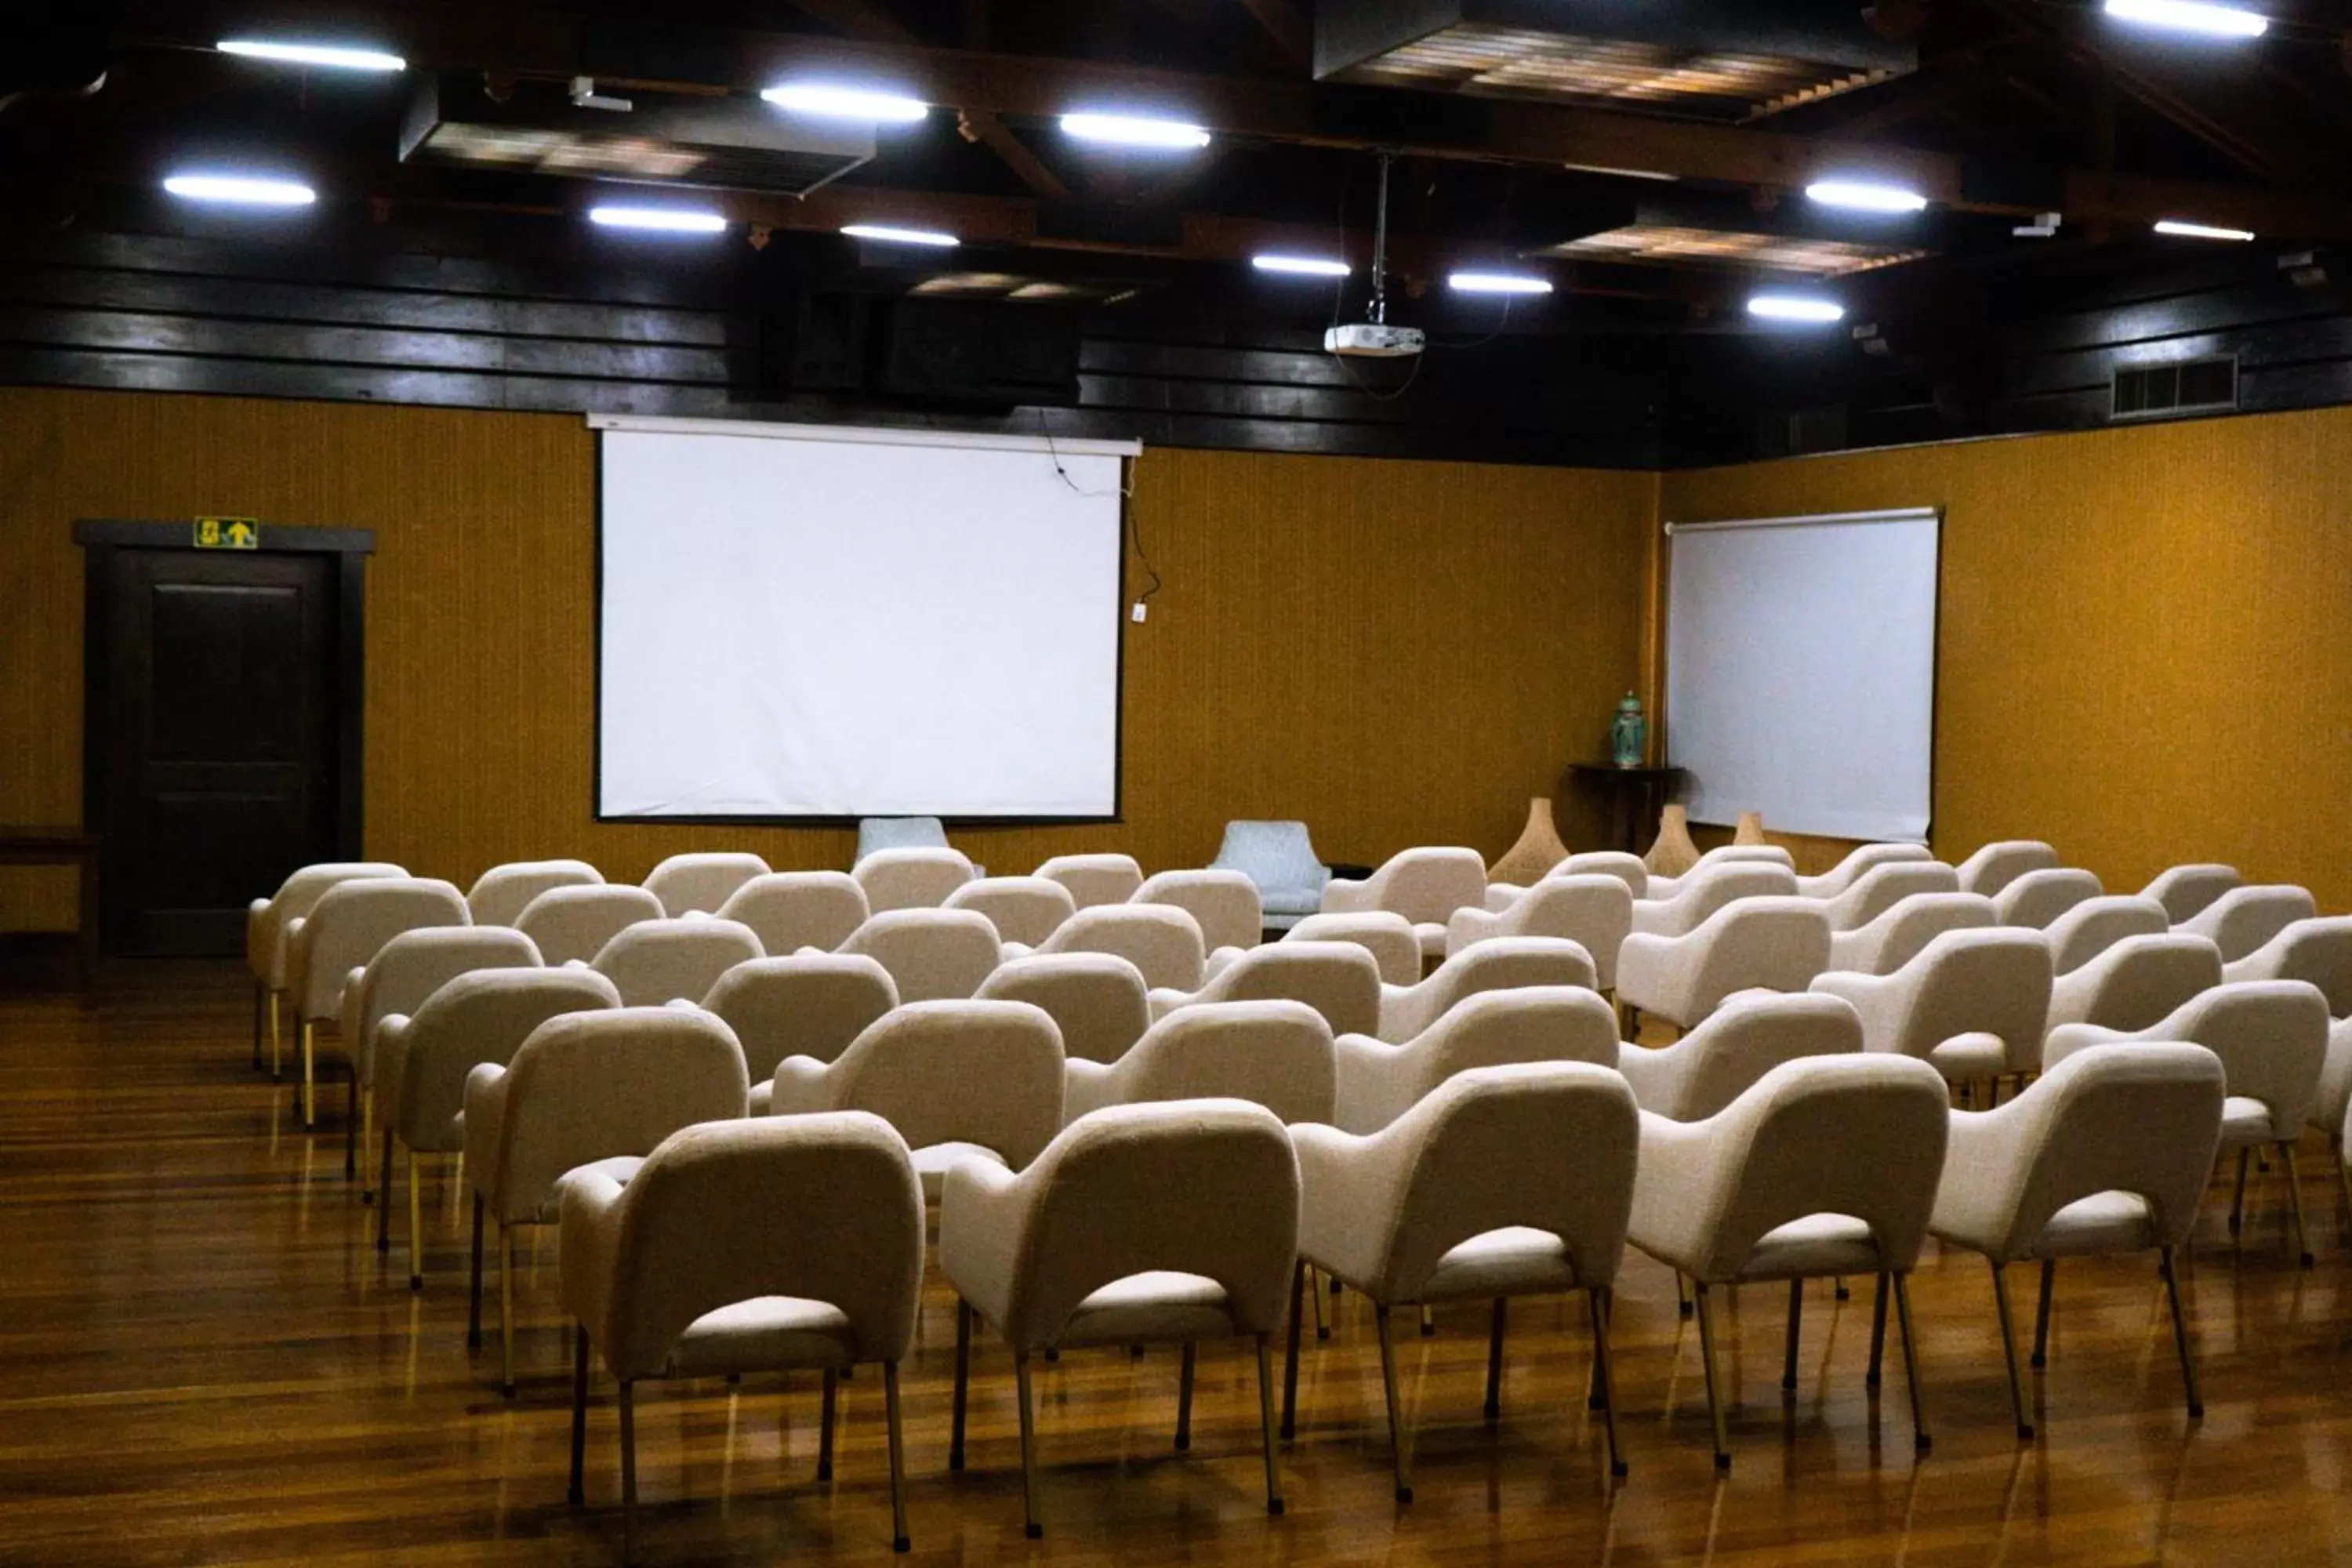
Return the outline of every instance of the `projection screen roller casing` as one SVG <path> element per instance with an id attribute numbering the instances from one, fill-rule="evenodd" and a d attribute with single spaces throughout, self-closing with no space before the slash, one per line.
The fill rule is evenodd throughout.
<path id="1" fill-rule="evenodd" d="M 917 814 L 982 819 L 1106 819 L 1117 815 L 1124 450 L 1108 445 L 845 429 L 611 421 L 601 437 L 599 815 L 607 817 L 804 818 Z"/>

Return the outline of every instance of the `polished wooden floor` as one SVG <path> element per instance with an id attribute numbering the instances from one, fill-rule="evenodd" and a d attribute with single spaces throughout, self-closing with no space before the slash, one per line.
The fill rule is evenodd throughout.
<path id="1" fill-rule="evenodd" d="M 1751 1289 L 1731 1346 L 1734 1470 L 1714 1472 L 1696 1340 L 1663 1268 L 1629 1256 L 1615 1337 L 1631 1478 L 1612 1485 L 1585 1392 L 1591 1351 L 1577 1302 L 1515 1310 L 1501 1421 L 1483 1422 L 1484 1310 L 1446 1315 L 1433 1338 L 1403 1341 L 1402 1377 L 1417 1431 L 1415 1502 L 1392 1502 L 1375 1340 L 1352 1298 L 1341 1298 L 1329 1342 L 1307 1345 L 1299 1437 L 1284 1451 L 1287 1517 L 1264 1514 L 1253 1366 L 1245 1346 L 1203 1348 L 1192 1451 L 1171 1452 L 1178 1358 L 1089 1352 L 1043 1369 L 1039 1390 L 1045 1540 L 1024 1541 L 1010 1362 L 993 1347 L 976 1356 L 971 1468 L 945 1471 L 952 1301 L 934 1288 L 907 1386 L 913 1562 L 1179 1563 L 2313 1562 L 2352 1558 L 2351 1261 L 2322 1150 L 2304 1164 L 2318 1268 L 2295 1268 L 2283 1230 L 2284 1190 L 2269 1185 L 2241 1251 L 2228 1243 L 2216 1185 L 2189 1282 L 2208 1415 L 2185 1419 L 2161 1287 L 2151 1260 L 2063 1269 L 2035 1441 L 2015 1440 L 1985 1266 L 1929 1249 L 1915 1289 L 1934 1451 L 1916 1458 L 1895 1365 L 1879 1399 L 1864 1389 L 1870 1300 L 1809 1291 L 1797 1392 L 1780 1393 L 1784 1296 Z M 485 1354 L 466 1350 L 461 1211 L 445 1181 L 427 1213 L 436 1249 L 422 1295 L 372 1248 L 372 1215 L 343 1175 L 340 1127 L 303 1139 L 247 1059 L 247 996 L 234 968 L 174 966 L 122 974 L 95 1007 L 61 996 L 0 994 L 0 1563 L 617 1563 L 617 1477 L 609 1387 L 593 1405 L 587 1508 L 565 1506 L 569 1384 L 549 1246 L 528 1283 L 520 1398 L 499 1398 Z M 640 1397 L 641 1559 L 668 1564 L 892 1560 L 878 1378 L 846 1384 L 835 1481 L 814 1481 L 816 1380 L 654 1385 Z M 2030 1319 L 2031 1277 L 2011 1283 Z"/>

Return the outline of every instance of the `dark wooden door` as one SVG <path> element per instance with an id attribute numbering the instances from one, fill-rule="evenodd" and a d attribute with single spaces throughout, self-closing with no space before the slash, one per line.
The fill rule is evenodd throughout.
<path id="1" fill-rule="evenodd" d="M 104 942 L 110 954 L 226 954 L 241 952 L 247 901 L 268 894 L 296 866 L 338 858 L 340 700 L 338 558 L 331 554 L 115 548 L 92 560 L 92 611 L 106 635 L 93 645 L 95 790 L 105 834 Z"/>

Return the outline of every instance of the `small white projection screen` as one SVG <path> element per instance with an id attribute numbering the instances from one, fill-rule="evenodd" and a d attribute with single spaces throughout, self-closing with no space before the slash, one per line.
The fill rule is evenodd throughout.
<path id="1" fill-rule="evenodd" d="M 1693 821 L 1730 825 L 1743 810 L 1759 811 L 1769 829 L 1854 839 L 1921 841 L 1929 827 L 1939 517 L 1931 508 L 1855 514 L 1667 526 L 1671 537 L 1666 722 L 1670 762 L 1688 771 L 1685 804 Z"/>
<path id="2" fill-rule="evenodd" d="M 982 819 L 1108 819 L 1117 814 L 1124 463 L 1136 445 L 828 427 L 593 417 L 602 435 L 598 814 L 606 817 L 837 817 L 919 814 Z"/>

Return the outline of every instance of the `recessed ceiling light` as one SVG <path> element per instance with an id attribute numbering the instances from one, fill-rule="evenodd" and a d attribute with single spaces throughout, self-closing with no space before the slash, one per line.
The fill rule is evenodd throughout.
<path id="1" fill-rule="evenodd" d="M 957 237 L 948 233 L 874 224 L 854 224 L 842 226 L 840 233 L 862 240 L 935 247 L 952 247 L 960 243 Z"/>
<path id="2" fill-rule="evenodd" d="M 728 223 L 721 214 L 701 210 L 614 205 L 597 205 L 589 211 L 590 221 L 601 226 L 662 233 L 707 235 L 723 232 Z"/>
<path id="3" fill-rule="evenodd" d="M 2271 24 L 2266 16 L 2232 6 L 2199 3 L 2195 0 L 2105 0 L 2104 13 L 2116 19 L 2213 37 L 2251 38 L 2263 37 Z"/>
<path id="4" fill-rule="evenodd" d="M 1927 197 L 1905 187 L 1874 182 L 1846 179 L 1829 179 L 1810 184 L 1805 190 L 1809 199 L 1822 205 L 1878 213 L 1916 213 L 1928 205 Z"/>
<path id="5" fill-rule="evenodd" d="M 350 70 L 394 73 L 406 69 L 404 58 L 388 52 L 362 47 L 264 39 L 223 39 L 215 46 L 220 53 L 274 61 Z"/>
<path id="6" fill-rule="evenodd" d="M 1845 308 L 1832 300 L 1815 297 L 1783 294 L 1759 293 L 1748 300 L 1747 308 L 1750 315 L 1762 320 L 1813 324 L 1832 323 L 1843 319 Z"/>
<path id="7" fill-rule="evenodd" d="M 1154 117 L 1079 110 L 1063 115 L 1059 121 L 1062 131 L 1072 138 L 1106 144 L 1148 150 L 1171 151 L 1196 150 L 1209 145 L 1210 132 L 1199 124 Z"/>
<path id="8" fill-rule="evenodd" d="M 929 114 L 929 104 L 905 94 L 884 89 L 818 82 L 792 82 L 768 88 L 760 94 L 765 101 L 793 112 L 812 117 L 855 121 L 874 123 L 907 123 L 920 121 Z"/>
<path id="9" fill-rule="evenodd" d="M 2258 236 L 2251 231 L 2211 226 L 2189 221 L 2168 219 L 2157 222 L 2153 226 L 2156 233 L 2170 236 L 2213 240 L 2245 242 L 2254 240 Z"/>
<path id="10" fill-rule="evenodd" d="M 1257 270 L 1277 274 L 1332 278 L 1347 277 L 1352 269 L 1348 262 L 1335 258 L 1268 253 L 1254 256 L 1251 263 Z"/>
<path id="11" fill-rule="evenodd" d="M 1449 287 L 1457 291 L 1468 293 L 1514 295 L 1545 295 L 1553 292 L 1554 285 L 1545 279 L 1527 275 L 1474 271 L 1456 271 L 1448 277 Z"/>
<path id="12" fill-rule="evenodd" d="M 308 206 L 316 201 L 314 189 L 299 182 L 278 178 L 205 173 L 185 173 L 167 177 L 163 184 L 168 193 L 185 199 L 222 204 L 284 208 Z"/>

